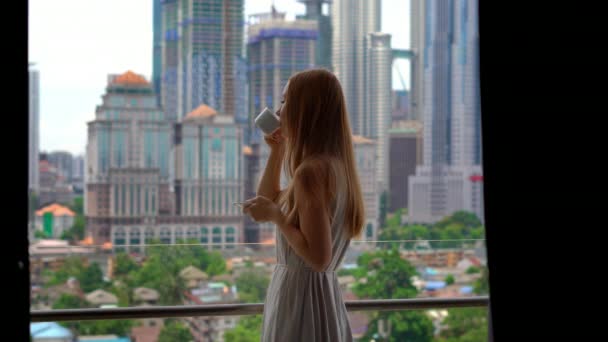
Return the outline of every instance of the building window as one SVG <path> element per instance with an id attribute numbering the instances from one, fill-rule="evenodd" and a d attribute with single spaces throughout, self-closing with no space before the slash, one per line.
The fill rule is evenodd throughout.
<path id="1" fill-rule="evenodd" d="M 209 242 L 209 233 L 208 228 L 204 227 L 202 227 L 201 230 L 201 240 L 200 238 L 201 243 L 206 244 L 210 243 Z"/>
<path id="2" fill-rule="evenodd" d="M 231 249 L 235 247 L 235 228 L 231 227 L 227 227 L 225 231 L 226 235 L 226 248 L 230 248 Z"/>
<path id="3" fill-rule="evenodd" d="M 130 236 L 130 240 L 129 244 L 132 245 L 139 245 L 140 243 L 140 232 L 139 228 L 134 227 L 132 228 L 131 229 L 129 235 Z"/>
<path id="4" fill-rule="evenodd" d="M 160 233 L 160 237 L 161 243 L 166 244 L 170 244 L 171 242 L 171 231 L 166 227 L 162 227 Z"/>
<path id="5" fill-rule="evenodd" d="M 372 224 L 368 223 L 366 229 L 366 235 L 368 239 L 374 238 L 373 237 L 373 229 Z"/>
<path id="6" fill-rule="evenodd" d="M 151 244 L 153 239 L 154 239 L 154 229 L 151 227 L 147 227 L 145 233 L 145 243 L 147 244 Z"/>
<path id="7" fill-rule="evenodd" d="M 114 234 L 114 245 L 125 245 L 126 240 L 125 235 L 125 230 L 122 228 L 116 228 L 116 230 Z"/>
<path id="8" fill-rule="evenodd" d="M 183 243 L 184 235 L 182 228 L 177 228 L 175 231 L 175 239 L 177 243 L 178 241 Z"/>
<path id="9" fill-rule="evenodd" d="M 196 228 L 191 228 L 193 227 L 189 228 L 188 227 L 187 234 L 187 238 L 188 240 L 197 239 L 197 232 L 198 232 Z"/>
<path id="10" fill-rule="evenodd" d="M 221 152 L 222 148 L 222 143 L 220 138 L 214 138 L 212 141 L 212 151 L 217 152 Z"/>
<path id="11" fill-rule="evenodd" d="M 213 248 L 216 249 L 221 248 L 222 239 L 222 235 L 221 228 L 219 227 L 214 227 L 212 231 L 212 236 Z"/>

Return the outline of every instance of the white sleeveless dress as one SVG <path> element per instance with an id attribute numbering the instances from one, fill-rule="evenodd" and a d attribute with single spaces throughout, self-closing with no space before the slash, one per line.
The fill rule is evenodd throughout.
<path id="1" fill-rule="evenodd" d="M 314 342 L 329 341 L 333 342 L 352 341 L 352 335 L 347 313 L 339 286 L 336 271 L 340 264 L 350 243 L 343 226 L 344 216 L 344 196 L 342 191 L 338 195 L 334 204 L 334 213 L 331 227 L 332 239 L 332 259 L 325 272 L 315 272 L 300 258 L 290 246 L 279 230 L 276 234 L 276 246 L 277 262 L 267 292 L 265 301 L 261 340 L 265 342 L 286 341 L 299 341 Z"/>

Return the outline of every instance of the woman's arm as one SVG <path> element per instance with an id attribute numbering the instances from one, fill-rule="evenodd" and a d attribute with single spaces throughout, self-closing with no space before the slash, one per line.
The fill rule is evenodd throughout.
<path id="1" fill-rule="evenodd" d="M 270 148 L 270 154 L 268 159 L 257 190 L 257 195 L 265 197 L 275 202 L 280 192 L 280 178 L 282 165 L 284 156 L 285 144 L 283 140 L 284 138 L 280 135 L 280 131 L 279 131 L 271 136 L 264 137 Z"/>
<path id="2" fill-rule="evenodd" d="M 318 272 L 325 271 L 332 258 L 332 243 L 329 208 L 330 175 L 327 165 L 322 165 L 317 160 L 302 165 L 296 172 L 294 176 L 294 197 L 299 219 L 299 227 L 289 224 L 284 214 L 279 210 L 276 216 L 275 222 L 289 244 L 300 257 L 314 270 Z"/>
<path id="3" fill-rule="evenodd" d="M 283 153 L 275 150 L 271 150 L 268 160 L 259 184 L 258 186 L 257 193 L 258 196 L 263 196 L 272 200 L 275 202 L 281 190 L 280 187 L 280 182 L 281 168 L 283 160 Z"/>

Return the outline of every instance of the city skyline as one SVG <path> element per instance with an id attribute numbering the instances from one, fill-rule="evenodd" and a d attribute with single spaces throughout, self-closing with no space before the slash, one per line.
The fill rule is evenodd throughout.
<path id="1" fill-rule="evenodd" d="M 35 0 L 30 0 L 29 17 L 29 60 L 35 63 L 40 73 L 40 150 L 50 152 L 59 150 L 78 155 L 84 153 L 86 141 L 86 122 L 94 119 L 95 106 L 100 105 L 107 73 L 122 73 L 130 69 L 152 81 L 152 41 L 153 29 L 152 0 L 125 1 L 91 1 L 86 4 L 71 0 L 64 0 L 51 3 Z M 382 32 L 391 33 L 393 48 L 409 48 L 409 0 L 383 0 Z M 287 19 L 306 13 L 304 4 L 293 1 L 275 3 L 276 10 L 287 12 Z M 251 14 L 269 11 L 272 1 L 245 1 L 245 19 Z M 408 61 L 398 61 L 398 67 L 405 79 L 409 80 Z M 77 13 L 67 26 L 61 19 L 62 13 Z M 401 88 L 397 77 L 393 77 L 393 89 Z"/>

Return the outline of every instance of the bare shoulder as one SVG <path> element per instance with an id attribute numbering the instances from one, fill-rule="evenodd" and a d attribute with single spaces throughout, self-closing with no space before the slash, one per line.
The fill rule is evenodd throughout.
<path id="1" fill-rule="evenodd" d="M 336 187 L 336 175 L 334 165 L 336 161 L 329 157 L 325 157 L 321 156 L 307 159 L 297 168 L 294 177 L 294 189 L 297 197 L 303 196 L 308 199 L 314 198 L 323 203 L 329 201 L 334 195 Z"/>
<path id="2" fill-rule="evenodd" d="M 300 185 L 307 186 L 329 186 L 334 177 L 333 165 L 335 161 L 328 157 L 321 156 L 307 159 L 297 168 L 295 173 L 294 178 Z"/>

